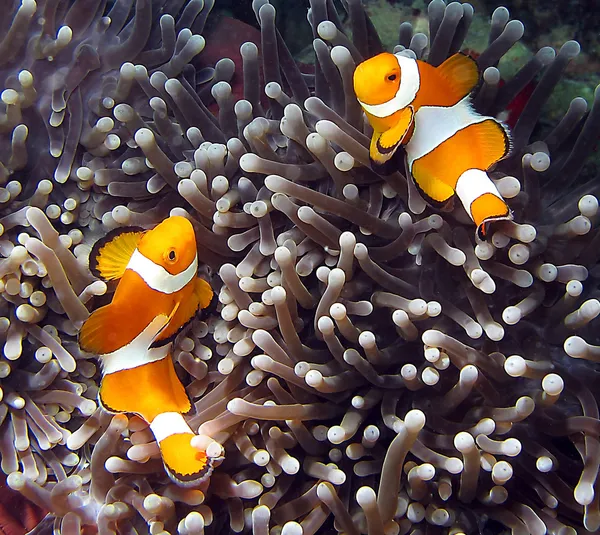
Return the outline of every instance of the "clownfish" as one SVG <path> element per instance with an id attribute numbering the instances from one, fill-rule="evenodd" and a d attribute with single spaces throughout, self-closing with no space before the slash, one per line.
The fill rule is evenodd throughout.
<path id="1" fill-rule="evenodd" d="M 101 404 L 108 412 L 137 414 L 147 422 L 158 443 L 165 468 L 172 480 L 181 485 L 194 486 L 206 480 L 213 471 L 212 460 L 205 453 L 192 447 L 190 442 L 194 434 L 182 415 L 192 410 L 192 405 L 176 373 L 171 355 L 172 339 L 200 310 L 208 306 L 213 296 L 211 286 L 198 275 L 198 257 L 194 230 L 190 222 L 183 217 L 173 215 L 149 231 L 132 227 L 116 229 L 94 245 L 90 255 L 90 268 L 93 274 L 106 281 L 119 280 L 111 303 L 93 312 L 81 328 L 78 342 L 83 350 L 98 355 L 103 373 L 98 396 Z"/>
<path id="2" fill-rule="evenodd" d="M 354 72 L 354 88 L 356 96 L 374 131 L 370 146 L 370 160 L 375 170 L 384 169 L 401 145 L 405 148 L 407 168 L 418 190 L 433 207 L 445 207 L 456 193 L 467 213 L 477 226 L 477 236 L 485 240 L 490 222 L 513 219 L 511 211 L 487 173 L 490 167 L 509 153 L 511 145 L 508 129 L 497 119 L 478 114 L 472 107 L 470 96 L 479 79 L 479 71 L 475 60 L 461 53 L 453 55 L 437 67 L 400 54 L 382 53 L 359 64 Z"/>

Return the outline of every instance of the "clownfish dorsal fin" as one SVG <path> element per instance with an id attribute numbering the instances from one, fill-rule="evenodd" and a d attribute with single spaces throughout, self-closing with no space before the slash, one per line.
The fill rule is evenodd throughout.
<path id="1" fill-rule="evenodd" d="M 451 56 L 437 67 L 438 72 L 446 79 L 455 93 L 458 100 L 462 99 L 472 91 L 479 81 L 479 69 L 475 60 L 471 57 L 459 52 Z"/>
<path id="2" fill-rule="evenodd" d="M 393 127 L 383 132 L 379 133 L 375 132 L 371 141 L 370 150 L 370 158 L 375 167 L 383 165 L 390 160 L 398 148 L 405 140 L 412 127 L 414 116 L 414 110 L 410 105 L 397 112 L 398 116 L 397 121 Z"/>
<path id="3" fill-rule="evenodd" d="M 90 254 L 90 269 L 95 276 L 103 280 L 108 281 L 118 279 L 122 277 L 128 263 L 145 231 L 138 227 L 122 227 L 112 231 L 95 243 Z"/>
<path id="4" fill-rule="evenodd" d="M 479 123 L 474 124 L 467 127 L 476 135 L 477 143 L 477 150 L 479 154 L 480 162 L 480 168 L 486 170 L 496 162 L 508 155 L 511 148 L 511 143 L 508 131 L 500 122 L 493 118 L 489 118 Z"/>

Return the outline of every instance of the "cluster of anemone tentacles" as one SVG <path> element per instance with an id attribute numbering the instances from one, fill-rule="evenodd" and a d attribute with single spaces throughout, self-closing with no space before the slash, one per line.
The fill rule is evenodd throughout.
<path id="1" fill-rule="evenodd" d="M 202 68 L 203 31 L 213 0 L 24 0 L 12 2 L 0 25 L 0 327 L 3 352 L 0 362 L 0 464 L 10 486 L 51 513 L 45 520 L 65 535 L 96 529 L 101 533 L 304 535 L 342 532 L 350 535 L 471 533 L 508 528 L 516 535 L 588 533 L 600 529 L 600 423 L 597 392 L 599 290 L 600 218 L 595 183 L 577 178 L 600 125 L 600 90 L 589 110 L 583 98 L 574 99 L 559 124 L 541 140 L 531 139 L 545 102 L 580 47 L 571 40 L 558 51 L 542 48 L 512 79 L 501 85 L 497 62 L 523 34 L 523 26 L 500 7 L 491 16 L 489 45 L 477 59 L 483 75 L 473 101 L 480 112 L 497 116 L 532 79 L 537 84 L 513 131 L 513 152 L 491 175 L 515 212 L 515 222 L 496 227 L 490 243 L 477 243 L 465 212 L 436 213 L 427 207 L 401 170 L 383 178 L 368 167 L 369 130 L 352 90 L 352 71 L 360 61 L 382 51 L 376 31 L 359 0 L 341 0 L 348 19 L 343 25 L 332 0 L 312 0 L 308 18 L 314 34 L 315 73 L 302 74 L 276 28 L 274 7 L 265 0 L 253 0 L 262 40 L 241 46 L 242 66 L 224 57 L 214 68 Z M 130 224 L 150 228 L 170 214 L 186 215 L 195 225 L 200 257 L 219 299 L 216 310 L 195 320 L 174 346 L 175 365 L 196 408 L 189 425 L 225 448 L 225 461 L 201 489 L 181 489 L 167 479 L 149 428 L 137 417 L 107 414 L 97 404 L 99 369 L 94 357 L 79 351 L 76 334 L 91 309 L 110 299 L 110 289 L 87 269 L 91 244 L 110 229 Z M 460 49 L 474 15 L 471 5 L 434 0 L 428 7 L 429 36 L 400 21 L 398 49 L 436 65 Z M 243 99 L 235 101 L 230 81 L 243 83 Z"/>

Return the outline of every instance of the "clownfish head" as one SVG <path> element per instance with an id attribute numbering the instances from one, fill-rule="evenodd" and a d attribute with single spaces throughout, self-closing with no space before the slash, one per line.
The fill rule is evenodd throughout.
<path id="1" fill-rule="evenodd" d="M 148 259 L 161 266 L 168 272 L 173 275 L 180 273 L 190 266 L 196 257 L 197 252 L 195 234 L 191 223 L 185 218 L 181 216 L 171 216 L 162 222 L 153 229 L 145 233 L 138 244 L 138 250 Z"/>
<path id="2" fill-rule="evenodd" d="M 354 73 L 354 89 L 359 102 L 369 105 L 376 105 L 384 103 L 392 99 L 396 94 L 400 86 L 401 70 L 396 56 L 390 53 L 382 53 L 365 61 L 358 65 Z"/>

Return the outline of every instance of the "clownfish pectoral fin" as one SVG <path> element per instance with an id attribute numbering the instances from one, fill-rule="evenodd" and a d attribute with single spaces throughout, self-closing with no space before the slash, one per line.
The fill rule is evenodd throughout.
<path id="1" fill-rule="evenodd" d="M 90 254 L 90 269 L 95 276 L 103 280 L 108 281 L 121 278 L 142 236 L 146 232 L 142 229 L 137 227 L 122 227 L 112 231 L 95 243 Z"/>
<path id="2" fill-rule="evenodd" d="M 83 325 L 79 334 L 79 342 L 80 348 L 84 351 L 98 355 L 102 355 L 111 351 L 110 347 L 112 344 L 108 334 L 114 331 L 113 327 L 116 318 L 118 320 L 118 311 L 113 305 L 109 304 L 98 309 L 92 313 Z"/>
<path id="3" fill-rule="evenodd" d="M 479 80 L 479 70 L 476 62 L 473 58 L 462 53 L 456 53 L 444 61 L 437 69 L 440 73 L 447 80 L 455 94 L 457 101 L 469 94 L 475 87 Z"/>
<path id="4" fill-rule="evenodd" d="M 212 301 L 213 296 L 213 292 L 212 288 L 209 283 L 202 278 L 198 277 L 195 284 L 195 290 L 194 294 L 198 301 L 198 309 L 206 309 Z"/>
<path id="5" fill-rule="evenodd" d="M 408 106 L 400 111 L 398 121 L 392 128 L 380 133 L 374 132 L 370 146 L 370 159 L 375 168 L 383 165 L 392 158 L 398 147 L 402 144 L 410 130 L 413 123 L 414 113 L 412 106 Z"/>
<path id="6" fill-rule="evenodd" d="M 194 283 L 194 292 L 189 298 L 180 302 L 176 312 L 173 316 L 169 325 L 161 334 L 157 339 L 161 341 L 161 343 L 174 337 L 194 318 L 199 311 L 208 307 L 213 297 L 213 292 L 209 283 L 198 276 Z"/>
<path id="7" fill-rule="evenodd" d="M 169 315 L 159 314 L 145 327 L 141 333 L 135 333 L 131 337 L 122 329 L 117 330 L 114 326 L 121 326 L 130 324 L 129 312 L 111 303 L 94 311 L 82 326 L 79 335 L 79 347 L 84 351 L 98 355 L 107 355 L 127 345 L 134 346 L 142 351 L 146 351 L 167 326 L 177 311 L 179 304 Z"/>
<path id="8" fill-rule="evenodd" d="M 174 412 L 166 412 L 160 414 L 151 422 L 150 427 L 158 443 L 165 468 L 173 481 L 182 486 L 191 487 L 198 486 L 211 475 L 214 467 L 213 463 L 222 459 L 209 458 L 206 453 L 193 447 L 191 441 L 194 435 L 189 426 L 181 414 Z"/>

